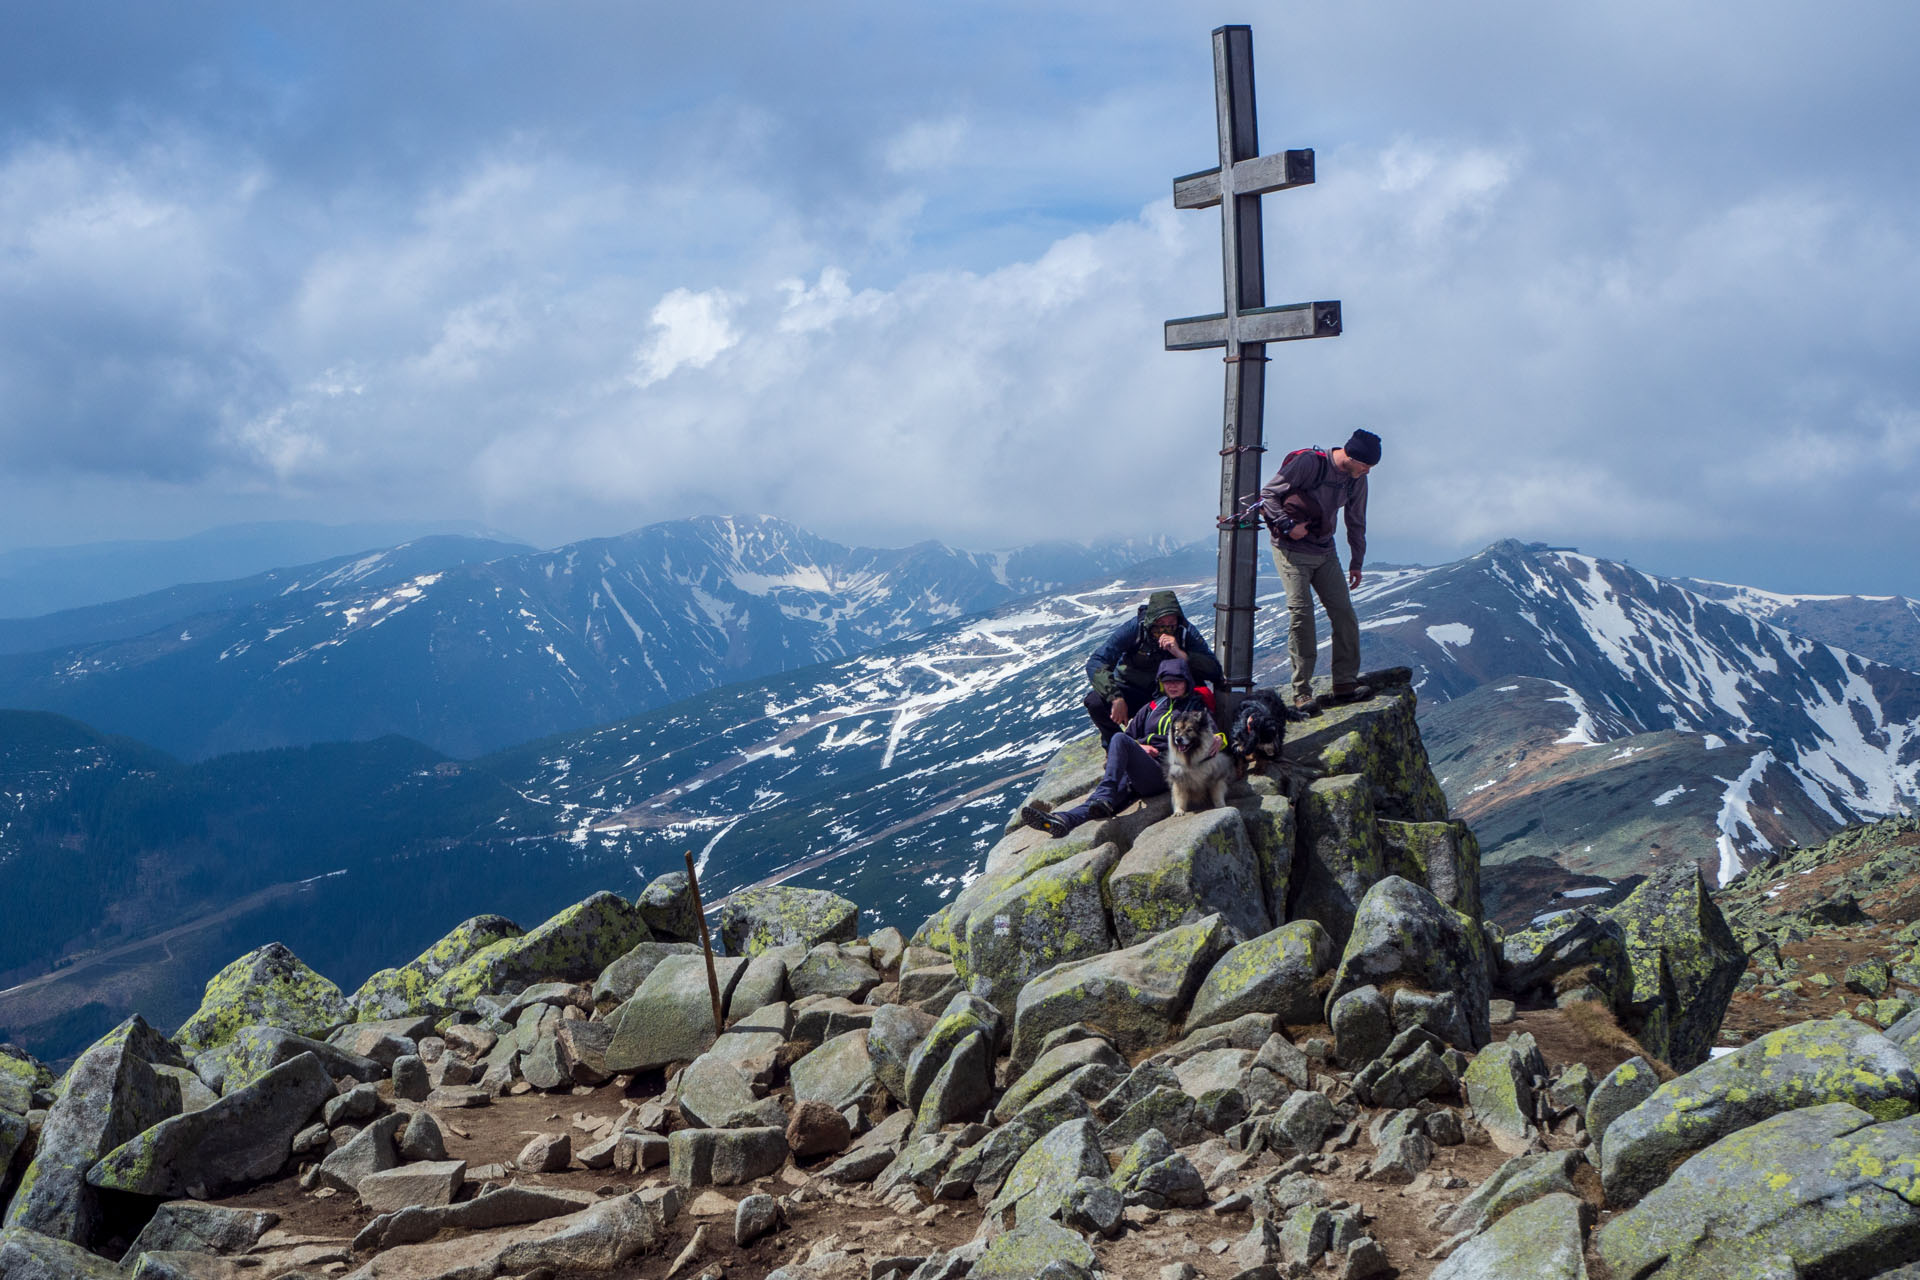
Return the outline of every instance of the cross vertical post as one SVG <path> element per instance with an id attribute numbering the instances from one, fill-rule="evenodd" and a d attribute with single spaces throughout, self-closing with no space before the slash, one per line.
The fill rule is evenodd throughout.
<path id="1" fill-rule="evenodd" d="M 1343 330 L 1339 302 L 1319 302 L 1271 308 L 1266 306 L 1260 195 L 1314 182 L 1313 151 L 1291 150 L 1262 157 L 1258 148 L 1250 26 L 1223 26 L 1212 33 L 1220 166 L 1173 180 L 1175 208 L 1221 207 L 1224 312 L 1168 321 L 1164 339 L 1168 350 L 1224 348 L 1225 376 L 1215 639 L 1224 672 L 1227 710 L 1252 684 L 1253 631 L 1261 521 L 1246 513 L 1262 485 L 1263 419 L 1267 343 L 1337 335 Z"/>

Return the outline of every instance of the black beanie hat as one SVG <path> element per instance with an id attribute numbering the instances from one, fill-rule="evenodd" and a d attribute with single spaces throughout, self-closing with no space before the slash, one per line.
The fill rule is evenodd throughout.
<path id="1" fill-rule="evenodd" d="M 1365 429 L 1356 429 L 1344 446 L 1345 453 L 1350 457 L 1370 467 L 1378 464 L 1381 457 L 1381 442 L 1377 435 Z"/>

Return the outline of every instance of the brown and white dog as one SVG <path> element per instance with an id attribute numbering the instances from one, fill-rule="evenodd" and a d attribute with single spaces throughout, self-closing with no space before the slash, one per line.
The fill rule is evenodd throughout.
<path id="1" fill-rule="evenodd" d="M 1172 798 L 1173 813 L 1180 814 L 1224 805 L 1228 785 L 1235 772 L 1232 760 L 1222 749 L 1205 711 L 1188 711 L 1175 716 L 1170 727 L 1166 752 L 1166 774 Z"/>

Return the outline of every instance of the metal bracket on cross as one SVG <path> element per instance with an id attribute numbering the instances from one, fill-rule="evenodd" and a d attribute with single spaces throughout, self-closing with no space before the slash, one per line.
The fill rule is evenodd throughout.
<path id="1" fill-rule="evenodd" d="M 1174 179 L 1175 208 L 1221 208 L 1225 311 L 1166 321 L 1165 343 L 1167 350 L 1225 349 L 1226 378 L 1219 518 L 1220 537 L 1216 608 L 1220 621 L 1215 636 L 1229 697 L 1250 687 L 1259 526 L 1246 518 L 1260 488 L 1266 344 L 1340 335 L 1343 326 L 1340 302 L 1325 301 L 1270 307 L 1265 304 L 1260 195 L 1314 183 L 1314 152 L 1308 148 L 1258 155 L 1250 27 L 1224 26 L 1212 32 L 1220 164 L 1214 168 Z"/>

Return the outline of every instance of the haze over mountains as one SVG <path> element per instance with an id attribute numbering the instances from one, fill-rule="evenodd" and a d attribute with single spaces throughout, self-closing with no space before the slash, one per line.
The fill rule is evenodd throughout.
<path id="1" fill-rule="evenodd" d="M 306 521 L 277 521 L 216 527 L 184 538 L 99 542 L 68 546 L 26 547 L 0 552 L 0 620 L 32 617 L 166 590 L 183 584 L 224 582 L 287 566 L 304 565 L 438 535 L 467 536 L 526 549 L 523 542 L 461 522 L 388 522 L 329 525 Z"/>
<path id="2" fill-rule="evenodd" d="M 774 877 L 839 890 L 883 922 L 912 926 L 966 881 L 1043 760 L 1084 729 L 1081 664 L 1087 651 L 1156 584 L 1172 583 L 1203 626 L 1212 611 L 1208 549 L 1141 561 L 1162 548 L 1048 549 L 987 558 L 930 547 L 859 554 L 770 521 L 682 522 L 599 543 L 463 565 L 461 547 L 407 548 L 285 576 L 225 608 L 143 642 L 183 664 L 140 658 L 140 641 L 101 642 L 102 670 L 152 700 L 173 671 L 207 724 L 279 708 L 288 735 L 316 732 L 301 716 L 362 693 L 350 678 L 435 678 L 434 694 L 502 734 L 543 706 L 587 716 L 597 697 L 658 697 L 664 705 L 624 720 L 561 732 L 464 763 L 400 738 L 220 756 L 191 764 L 47 714 L 0 717 L 0 894 L 63 905 L 0 944 L 0 971 L 22 988 L 0 994 L 0 1027 L 55 1056 L 137 1006 L 159 1018 L 188 1011 L 208 973 L 238 952 L 275 938 L 348 987 L 480 910 L 536 919 L 601 887 L 630 892 L 695 851 L 710 898 Z M 1370 664 L 1418 667 L 1423 735 L 1456 813 L 1472 822 L 1484 846 L 1490 910 L 1524 920 L 1554 891 L 1602 891 L 1669 859 L 1697 859 L 1720 874 L 1854 820 L 1900 809 L 1920 787 L 1920 676 L 1791 632 L 1695 592 L 1588 555 L 1505 542 L 1449 566 L 1375 568 L 1358 596 Z M 1284 678 L 1283 605 L 1274 583 L 1257 618 L 1262 683 Z M 260 687 L 304 666 L 341 674 L 295 698 Z M 448 663 L 443 646 L 462 628 L 487 631 L 491 649 Z M 659 689 L 698 680 L 706 690 L 668 703 Z M 652 642 L 656 627 L 688 640 L 688 653 Z M 1078 587 L 1031 587 L 1079 572 Z M 1853 624 L 1829 601 L 1825 622 Z M 37 980 L 63 954 L 76 962 Z"/>
<path id="3" fill-rule="evenodd" d="M 470 755 L 644 711 L 716 686 L 844 656 L 1008 601 L 1125 568 L 1169 549 L 1160 541 L 1044 545 L 997 553 L 958 552 L 929 542 L 898 550 L 844 547 L 772 518 L 710 517 L 656 524 L 629 534 L 537 552 L 473 539 L 436 538 L 378 553 L 211 587 L 172 592 L 28 622 L 0 624 L 0 705 L 56 711 L 187 757 L 400 733 L 453 755 Z"/>

